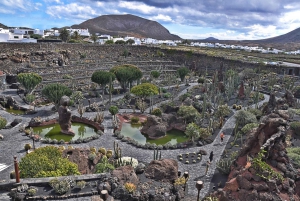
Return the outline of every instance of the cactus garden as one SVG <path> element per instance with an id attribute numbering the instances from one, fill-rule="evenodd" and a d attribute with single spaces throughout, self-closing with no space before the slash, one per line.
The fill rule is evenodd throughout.
<path id="1" fill-rule="evenodd" d="M 278 196 L 288 196 L 298 198 L 300 186 L 299 159 L 300 140 L 299 130 L 300 111 L 299 80 L 297 76 L 277 74 L 271 67 L 251 64 L 243 66 L 228 60 L 220 60 L 199 54 L 189 54 L 183 51 L 174 52 L 163 48 L 158 48 L 126 46 L 131 56 L 123 57 L 123 46 L 106 45 L 106 46 L 54 44 L 52 49 L 48 53 L 46 44 L 27 46 L 20 46 L 15 44 L 11 47 L 2 46 L 1 53 L 9 50 L 20 51 L 18 55 L 23 58 L 23 64 L 11 59 L 0 60 L 1 69 L 7 74 L 7 88 L 0 91 L 0 177 L 4 180 L 0 184 L 0 191 L 12 187 L 10 194 L 12 198 L 22 200 L 59 199 L 100 196 L 104 200 L 151 200 L 153 196 L 159 200 L 197 200 L 196 181 L 200 180 L 205 183 L 199 197 L 210 199 L 233 198 L 239 200 L 253 189 L 258 196 L 251 200 L 265 200 L 263 196 L 269 196 L 276 200 Z M 58 126 L 60 101 L 64 95 L 70 98 L 66 110 L 71 113 L 71 121 L 75 135 L 65 135 L 53 126 Z M 31 53 L 25 55 L 23 47 L 31 47 Z M 58 58 L 64 58 L 62 67 L 55 62 Z M 276 195 L 270 191 L 271 187 L 280 191 Z M 24 113 L 12 113 L 17 109 L 27 111 Z M 13 167 L 18 162 L 19 174 Z M 163 52 L 162 57 L 157 56 L 157 50 Z M 259 187 L 256 182 L 260 182 L 264 187 Z M 213 157 L 206 154 L 213 151 Z M 211 164 L 207 165 L 210 156 Z M 16 184 L 18 177 L 21 181 Z M 35 183 L 37 177 L 40 181 Z"/>

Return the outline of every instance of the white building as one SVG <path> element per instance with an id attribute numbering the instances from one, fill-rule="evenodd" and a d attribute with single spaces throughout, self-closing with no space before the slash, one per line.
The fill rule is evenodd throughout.
<path id="1" fill-rule="evenodd" d="M 18 34 L 28 35 L 35 34 L 43 36 L 44 34 L 44 30 L 36 29 L 26 29 L 14 28 L 9 30 L 11 33 Z"/>
<path id="2" fill-rule="evenodd" d="M 10 30 L 0 28 L 0 42 L 4 42 L 21 43 L 37 43 L 37 40 L 32 38 L 29 37 L 31 36 L 26 35 L 18 33 L 14 33 L 10 32 Z"/>
<path id="3" fill-rule="evenodd" d="M 73 35 L 75 31 L 76 32 L 81 36 L 84 36 L 89 37 L 90 35 L 89 31 L 87 30 L 89 29 L 74 29 L 70 28 L 72 29 L 67 29 L 70 33 L 70 35 Z"/>

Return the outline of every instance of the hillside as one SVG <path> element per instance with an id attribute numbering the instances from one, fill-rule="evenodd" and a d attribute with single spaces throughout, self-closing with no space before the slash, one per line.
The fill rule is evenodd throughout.
<path id="1" fill-rule="evenodd" d="M 0 24 L 0 28 L 6 29 L 9 28 L 5 25 L 1 23 Z"/>
<path id="2" fill-rule="evenodd" d="M 94 18 L 86 21 L 78 25 L 70 26 L 73 28 L 88 28 L 91 33 L 107 34 L 115 36 L 132 36 L 144 38 L 152 38 L 164 40 L 164 39 L 177 40 L 182 39 L 178 36 L 170 33 L 167 29 L 157 22 L 145 19 L 134 15 L 127 14 L 125 15 L 105 15 Z"/>
<path id="3" fill-rule="evenodd" d="M 260 40 L 256 40 L 255 42 L 270 43 L 299 43 L 300 41 L 300 28 L 298 28 L 294 30 L 285 34 L 278 36 L 270 38 Z"/>

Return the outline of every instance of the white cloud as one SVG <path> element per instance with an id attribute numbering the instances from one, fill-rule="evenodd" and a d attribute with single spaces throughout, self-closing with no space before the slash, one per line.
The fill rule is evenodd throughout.
<path id="1" fill-rule="evenodd" d="M 137 2 L 131 2 L 121 1 L 116 5 L 121 8 L 126 8 L 126 9 L 139 11 L 141 13 L 146 14 L 150 14 L 154 12 L 157 8 L 153 6 L 149 6 L 143 3 Z"/>
<path id="2" fill-rule="evenodd" d="M 151 17 L 149 18 L 150 20 L 159 21 L 169 22 L 173 22 L 173 21 L 170 16 L 161 14 L 156 15 L 158 16 Z"/>
<path id="3" fill-rule="evenodd" d="M 16 11 L 28 11 L 32 10 L 32 2 L 29 0 L 1 0 L 0 5 L 0 12 L 3 13 L 7 14 L 8 13 L 16 13 Z"/>
<path id="4" fill-rule="evenodd" d="M 96 16 L 100 15 L 100 13 L 99 13 L 91 7 L 87 5 L 83 5 L 76 3 L 72 3 L 70 4 L 64 5 L 60 5 L 50 6 L 47 8 L 46 13 L 56 18 L 63 19 L 61 18 L 70 19 L 80 19 L 85 20 L 93 18 Z"/>
<path id="5" fill-rule="evenodd" d="M 51 3 L 62 4 L 64 3 L 59 0 L 42 0 L 46 3 Z"/>

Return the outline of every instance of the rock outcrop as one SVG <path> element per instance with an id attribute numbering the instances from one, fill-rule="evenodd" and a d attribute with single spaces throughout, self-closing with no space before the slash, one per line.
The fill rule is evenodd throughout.
<path id="1" fill-rule="evenodd" d="M 184 121 L 180 118 L 179 118 L 174 114 L 167 114 L 163 113 L 162 116 L 163 117 L 160 117 L 153 115 L 148 116 L 147 119 L 146 123 L 141 130 L 142 133 L 147 134 L 149 138 L 153 139 L 157 139 L 165 136 L 167 131 L 174 129 L 181 130 L 185 130 L 185 126 Z"/>
<path id="2" fill-rule="evenodd" d="M 277 114 L 272 113 L 267 116 L 263 117 L 262 122 L 258 128 L 252 130 L 242 148 L 237 158 L 231 167 L 231 172 L 229 175 L 228 181 L 223 189 L 213 193 L 221 200 L 242 200 L 246 201 L 261 200 L 290 200 L 299 201 L 300 199 L 297 182 L 300 177 L 300 172 L 292 167 L 289 157 L 287 155 L 285 139 L 286 137 L 286 127 L 288 124 L 286 120 L 282 118 Z"/>
<path id="3" fill-rule="evenodd" d="M 145 170 L 145 176 L 148 178 L 150 178 L 157 181 L 165 181 L 172 182 L 178 178 L 178 162 L 172 159 L 163 159 L 161 160 L 155 160 L 151 161 L 151 162 Z"/>

